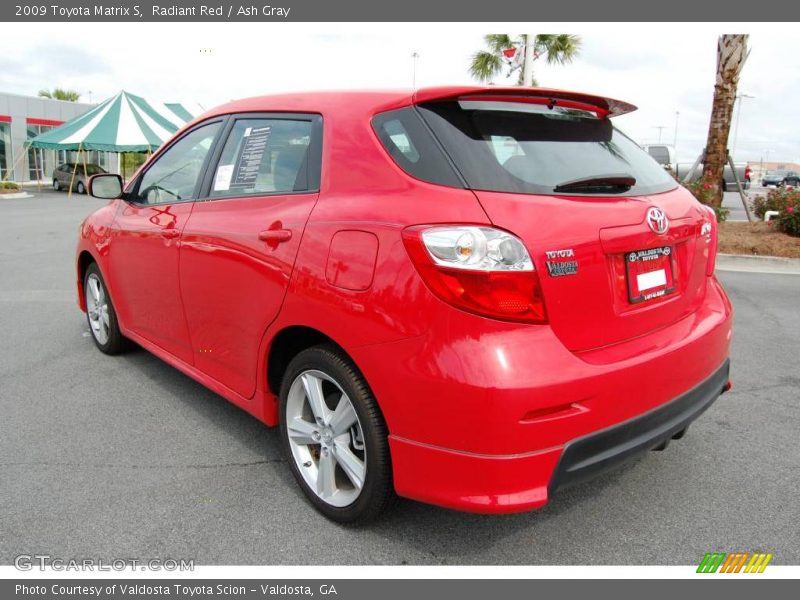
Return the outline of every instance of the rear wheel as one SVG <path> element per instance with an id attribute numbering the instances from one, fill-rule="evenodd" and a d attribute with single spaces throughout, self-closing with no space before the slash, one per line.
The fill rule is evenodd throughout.
<path id="1" fill-rule="evenodd" d="M 296 480 L 312 504 L 329 519 L 344 523 L 366 522 L 376 517 L 390 505 L 395 497 L 392 482 L 387 430 L 378 406 L 363 377 L 352 362 L 337 347 L 325 345 L 303 350 L 290 362 L 283 379 L 280 396 L 280 430 L 286 456 Z"/>
<path id="2" fill-rule="evenodd" d="M 84 290 L 87 313 L 87 319 L 92 337 L 96 345 L 101 352 L 111 355 L 118 354 L 125 350 L 127 346 L 127 340 L 123 336 L 119 328 L 116 314 L 102 276 L 95 262 L 87 267 L 84 279 Z"/>
<path id="3" fill-rule="evenodd" d="M 85 194 L 86 192 L 85 188 L 84 183 L 79 181 L 77 185 L 77 193 L 80 194 Z"/>

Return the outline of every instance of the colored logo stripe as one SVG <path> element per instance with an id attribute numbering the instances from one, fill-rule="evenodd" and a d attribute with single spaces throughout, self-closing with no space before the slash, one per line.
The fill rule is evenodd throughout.
<path id="1" fill-rule="evenodd" d="M 697 569 L 697 573 L 734 573 L 744 572 L 745 573 L 763 573 L 773 556 L 773 553 L 742 553 L 738 552 L 729 554 L 723 553 L 707 553 L 702 560 Z"/>
<path id="2" fill-rule="evenodd" d="M 715 573 L 726 557 L 726 553 L 706 553 L 697 570 L 698 573 Z"/>
<path id="3" fill-rule="evenodd" d="M 763 573 L 773 556 L 773 553 L 764 554 L 766 553 L 760 553 L 758 554 L 754 554 L 744 571 L 746 573 Z"/>

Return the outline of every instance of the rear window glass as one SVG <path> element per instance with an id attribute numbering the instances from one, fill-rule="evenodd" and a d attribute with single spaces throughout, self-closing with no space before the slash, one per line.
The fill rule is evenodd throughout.
<path id="1" fill-rule="evenodd" d="M 645 194 L 662 192 L 675 188 L 678 184 L 658 163 L 634 142 L 614 127 L 608 119 L 599 119 L 591 112 L 543 105 L 496 101 L 448 101 L 420 105 L 419 112 L 448 153 L 470 189 L 522 193 L 551 194 L 567 194 L 554 191 L 557 186 L 581 180 L 614 176 L 632 177 L 636 181 L 624 194 Z M 592 194 L 606 195 L 593 189 Z"/>
<path id="2" fill-rule="evenodd" d="M 669 154 L 668 150 L 664 147 L 656 146 L 650 146 L 647 150 L 650 155 L 661 165 L 665 165 L 669 163 Z"/>

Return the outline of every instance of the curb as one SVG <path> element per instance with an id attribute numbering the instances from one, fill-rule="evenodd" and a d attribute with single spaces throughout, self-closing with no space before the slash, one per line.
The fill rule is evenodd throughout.
<path id="1" fill-rule="evenodd" d="M 26 192 L 17 192 L 19 193 L 0 194 L 0 199 L 16 199 L 31 198 L 35 196 Z"/>
<path id="2" fill-rule="evenodd" d="M 718 254 L 716 260 L 716 270 L 724 271 L 800 275 L 800 259 L 769 256 L 743 255 L 726 254 Z"/>

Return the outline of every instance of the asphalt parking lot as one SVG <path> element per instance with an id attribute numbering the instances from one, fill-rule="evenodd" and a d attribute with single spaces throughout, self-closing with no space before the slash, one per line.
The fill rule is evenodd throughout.
<path id="1" fill-rule="evenodd" d="M 775 564 L 800 564 L 800 425 L 800 276 L 720 273 L 736 308 L 733 366 L 734 391 L 722 397 L 680 440 L 600 478 L 563 491 L 542 511 L 501 517 L 461 514 L 404 500 L 384 521 L 359 529 L 334 525 L 309 508 L 280 454 L 277 433 L 141 349 L 117 358 L 97 352 L 75 302 L 73 256 L 78 223 L 102 202 L 59 193 L 43 193 L 29 199 L 0 199 L 0 516 L 0 564 L 10 564 L 17 554 L 45 553 L 64 558 L 186 558 L 201 564 L 696 564 L 707 551 L 773 551 Z"/>

